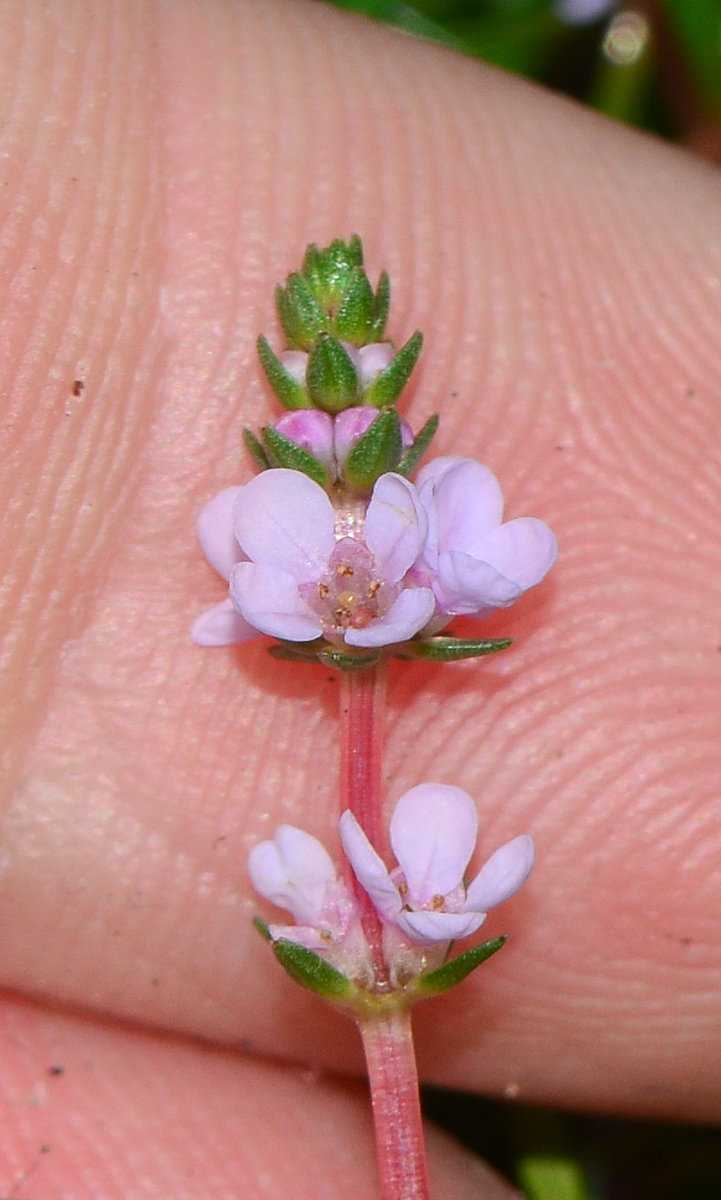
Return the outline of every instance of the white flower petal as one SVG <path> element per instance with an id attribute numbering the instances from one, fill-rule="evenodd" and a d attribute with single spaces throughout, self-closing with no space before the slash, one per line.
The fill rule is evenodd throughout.
<path id="1" fill-rule="evenodd" d="M 301 598 L 296 580 L 290 575 L 272 567 L 260 566 L 250 562 L 244 562 L 237 565 L 232 573 L 230 587 L 232 600 L 247 621 L 261 632 L 284 640 L 302 642 L 312 640 L 321 635 L 322 627 L 319 618 Z"/>
<path id="2" fill-rule="evenodd" d="M 489 858 L 468 888 L 464 911 L 485 912 L 513 896 L 527 879 L 534 864 L 535 854 L 534 843 L 528 835 L 520 835 L 502 846 Z"/>
<path id="3" fill-rule="evenodd" d="M 461 881 L 475 846 L 478 822 L 475 806 L 470 796 L 459 788 L 443 784 L 427 783 L 416 786 L 402 796 L 395 808 L 390 823 L 390 843 L 406 880 L 410 899 L 417 904 L 429 904 L 436 895 L 444 897 L 455 889 Z"/>
<path id="4" fill-rule="evenodd" d="M 248 872 L 255 890 L 266 899 L 290 912 L 299 924 L 317 926 L 320 920 L 327 887 L 337 879 L 335 867 L 328 853 L 318 839 L 304 831 L 289 825 L 281 825 L 277 829 L 273 840 L 264 841 L 253 847 L 248 858 Z"/>
<path id="5" fill-rule="evenodd" d="M 420 910 L 416 911 L 403 911 L 397 919 L 398 926 L 415 942 L 421 944 L 432 944 L 438 942 L 447 942 L 470 936 L 479 928 L 485 919 L 485 913 L 453 913 Z"/>
<path id="6" fill-rule="evenodd" d="M 235 534 L 243 550 L 252 561 L 262 566 L 274 568 L 291 576 L 299 583 L 317 581 L 325 568 L 334 544 L 334 512 L 327 494 L 319 485 L 299 471 L 280 468 L 263 471 L 244 487 L 235 504 Z"/>
<path id="7" fill-rule="evenodd" d="M 197 520 L 197 533 L 204 555 L 212 567 L 227 581 L 234 566 L 244 557 L 234 533 L 233 511 L 235 502 L 242 491 L 242 487 L 238 486 L 224 489 L 203 507 Z"/>
<path id="8" fill-rule="evenodd" d="M 439 554 L 436 578 L 433 585 L 442 612 L 454 615 L 469 615 L 480 611 L 510 606 L 522 593 L 522 587 L 514 581 L 505 577 L 489 564 L 458 551 Z"/>
<path id="9" fill-rule="evenodd" d="M 433 488 L 447 472 L 453 468 L 469 460 L 460 457 L 450 456 L 439 456 L 429 462 L 420 469 L 415 478 L 416 487 L 419 491 L 429 483 Z"/>
<path id="10" fill-rule="evenodd" d="M 440 551 L 459 550 L 473 555 L 479 539 L 501 524 L 503 511 L 503 499 L 500 486 L 492 471 L 487 467 L 470 459 L 463 459 L 451 468 L 444 471 L 435 484 L 433 496 L 437 517 L 437 537 Z"/>
<path id="11" fill-rule="evenodd" d="M 427 532 L 427 517 L 412 483 L 398 475 L 389 473 L 381 476 L 376 482 L 366 514 L 364 533 L 365 542 L 375 558 L 382 576 L 391 583 L 397 583 L 414 563 L 421 551 Z"/>
<path id="12" fill-rule="evenodd" d="M 339 824 L 340 836 L 344 851 L 359 882 L 368 894 L 380 915 L 388 920 L 395 920 L 402 907 L 399 891 L 391 881 L 388 870 L 351 811 L 347 809 L 341 816 Z"/>
<path id="13" fill-rule="evenodd" d="M 235 608 L 231 600 L 227 599 L 201 614 L 196 620 L 191 631 L 191 639 L 199 646 L 224 646 L 249 640 L 259 635 L 259 630 L 248 622 Z"/>
<path id="14" fill-rule="evenodd" d="M 518 518 L 504 524 L 486 536 L 479 549 L 479 555 L 502 575 L 518 584 L 524 591 L 540 582 L 556 561 L 558 550 L 557 540 L 550 528 L 541 520 L 534 518 Z"/>
<path id="15" fill-rule="evenodd" d="M 350 645 L 361 647 L 369 647 L 389 645 L 407 640 L 412 637 L 428 623 L 435 611 L 436 603 L 434 593 L 428 588 L 407 588 L 402 591 L 385 615 L 370 622 L 368 626 L 359 630 L 348 628 L 345 633 L 345 641 Z"/>

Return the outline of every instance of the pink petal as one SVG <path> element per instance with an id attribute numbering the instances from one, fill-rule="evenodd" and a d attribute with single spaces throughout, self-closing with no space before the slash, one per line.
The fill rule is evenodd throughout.
<path id="1" fill-rule="evenodd" d="M 470 936 L 479 928 L 485 919 L 485 913 L 453 913 L 420 910 L 416 911 L 404 911 L 397 917 L 397 924 L 414 942 L 422 944 L 451 941 Z"/>
<path id="2" fill-rule="evenodd" d="M 281 571 L 293 577 L 298 583 L 313 582 L 322 574 L 334 545 L 334 512 L 327 494 L 318 484 L 300 472 L 283 468 L 263 471 L 245 486 L 235 504 L 235 533 L 241 547 L 254 563 Z"/>
<path id="3" fill-rule="evenodd" d="M 521 595 L 523 590 L 520 585 L 502 575 L 492 566 L 461 552 L 455 551 L 439 555 L 436 578 L 434 585 L 440 608 L 446 613 L 455 615 L 472 614 L 481 610 L 507 607 Z"/>
<path id="4" fill-rule="evenodd" d="M 389 366 L 395 356 L 394 350 L 390 343 L 383 342 L 369 344 L 360 348 L 359 353 L 362 387 L 366 388 L 371 382 Z"/>
<path id="5" fill-rule="evenodd" d="M 520 835 L 502 846 L 489 858 L 468 888 L 464 911 L 485 912 L 513 896 L 527 879 L 534 864 L 535 854 L 534 843 L 528 835 Z"/>
<path id="6" fill-rule="evenodd" d="M 308 356 L 307 352 L 290 350 L 282 353 L 280 357 L 283 366 L 290 376 L 301 386 L 305 387 L 306 372 L 307 368 Z"/>
<path id="7" fill-rule="evenodd" d="M 321 635 L 322 627 L 319 619 L 305 603 L 299 594 L 297 582 L 292 576 L 279 569 L 244 562 L 237 565 L 231 576 L 230 589 L 233 602 L 250 624 L 263 633 L 286 640 L 302 642 L 312 640 Z"/>
<path id="8" fill-rule="evenodd" d="M 259 630 L 247 622 L 241 614 L 235 609 L 231 600 L 227 599 L 201 614 L 196 620 L 191 631 L 191 639 L 199 646 L 224 646 L 249 640 L 259 635 Z"/>
<path id="9" fill-rule="evenodd" d="M 416 487 L 419 491 L 427 485 L 434 487 L 448 471 L 469 460 L 453 456 L 439 456 L 429 462 L 420 469 L 415 479 Z"/>
<path id="10" fill-rule="evenodd" d="M 339 413 L 335 418 L 333 426 L 333 437 L 335 454 L 339 469 L 344 466 L 351 452 L 360 438 L 368 429 L 378 416 L 380 410 L 372 406 L 353 406 Z"/>
<path id="11" fill-rule="evenodd" d="M 273 840 L 264 841 L 253 847 L 248 858 L 248 872 L 255 890 L 266 899 L 292 913 L 298 924 L 318 925 L 327 887 L 336 880 L 336 870 L 331 858 L 319 840 L 304 831 L 289 825 L 281 825 L 277 829 Z"/>
<path id="12" fill-rule="evenodd" d="M 360 884 L 369 895 L 380 915 L 388 920 L 394 920 L 402 907 L 400 894 L 390 878 L 388 870 L 350 810 L 346 810 L 341 816 L 339 824 L 340 836 L 344 851 Z"/>
<path id="13" fill-rule="evenodd" d="M 201 509 L 197 522 L 197 531 L 202 550 L 210 565 L 227 581 L 234 566 L 244 557 L 234 534 L 233 505 L 244 488 L 237 486 L 224 489 Z"/>
<path id="14" fill-rule="evenodd" d="M 557 541 L 551 529 L 542 521 L 535 518 L 517 518 L 494 530 L 483 539 L 480 549 L 480 556 L 506 578 L 514 581 L 524 590 L 536 585 L 543 579 L 556 560 L 558 549 Z"/>
<path id="15" fill-rule="evenodd" d="M 433 592 L 427 588 L 406 588 L 400 594 L 385 615 L 372 621 L 365 628 L 357 630 L 350 628 L 345 631 L 345 641 L 350 645 L 361 647 L 372 647 L 395 644 L 411 638 L 427 624 L 435 611 L 436 601 Z"/>
<path id="16" fill-rule="evenodd" d="M 503 511 L 503 498 L 499 483 L 489 468 L 470 459 L 465 459 L 443 473 L 435 486 L 433 496 L 438 522 L 437 531 L 439 551 L 459 550 L 473 555 L 480 539 L 500 524 Z"/>
<path id="17" fill-rule="evenodd" d="M 272 940 L 276 941 L 281 939 L 290 941 L 307 949 L 320 952 L 328 950 L 328 941 L 322 937 L 318 928 L 311 926 L 283 926 L 272 924 L 268 928 Z"/>
<path id="18" fill-rule="evenodd" d="M 475 806 L 470 796 L 459 788 L 443 784 L 427 783 L 416 786 L 402 796 L 395 808 L 390 823 L 390 843 L 408 884 L 409 896 L 417 904 L 428 904 L 436 896 L 445 896 L 459 886 L 475 846 L 478 822 Z"/>
<path id="19" fill-rule="evenodd" d="M 312 454 L 327 467 L 331 466 L 333 459 L 333 421 L 330 415 L 317 409 L 308 408 L 285 413 L 275 424 L 275 429 L 289 439 Z"/>
<path id="20" fill-rule="evenodd" d="M 383 577 L 391 583 L 399 582 L 416 560 L 423 546 L 427 531 L 427 518 L 413 485 L 401 476 L 387 472 L 376 481 L 366 515 L 364 538 L 367 545 L 373 554 Z"/>

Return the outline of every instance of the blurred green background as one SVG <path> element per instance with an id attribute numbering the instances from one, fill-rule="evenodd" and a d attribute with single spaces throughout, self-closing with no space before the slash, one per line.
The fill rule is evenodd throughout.
<path id="1" fill-rule="evenodd" d="M 332 0 L 336 7 L 352 10 L 524 75 L 573 96 L 608 115 L 690 145 L 699 152 L 721 163 L 721 0 L 643 0 L 629 5 L 606 0 L 414 0 Z"/>
<path id="2" fill-rule="evenodd" d="M 721 164 L 721 0 L 651 0 L 630 5 L 598 0 L 417 0 L 414 4 L 393 0 L 331 0 L 337 7 L 355 11 L 523 75 L 568 94 L 614 118 L 670 138 Z M 433 1089 L 424 1090 L 425 1111 L 521 1187 L 528 1200 L 721 1200 L 721 1132 L 715 1129 L 606 1119 L 564 1114 Z"/>

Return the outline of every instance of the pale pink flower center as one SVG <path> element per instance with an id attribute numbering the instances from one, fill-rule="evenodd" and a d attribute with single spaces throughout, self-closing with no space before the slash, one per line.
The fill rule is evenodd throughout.
<path id="1" fill-rule="evenodd" d="M 342 537 L 337 541 L 328 561 L 328 567 L 319 581 L 301 585 L 299 590 L 303 599 L 320 618 L 327 636 L 342 635 L 346 629 L 362 629 L 387 612 L 396 597 L 396 589 L 380 577 L 374 557 L 365 544 L 353 537 Z"/>

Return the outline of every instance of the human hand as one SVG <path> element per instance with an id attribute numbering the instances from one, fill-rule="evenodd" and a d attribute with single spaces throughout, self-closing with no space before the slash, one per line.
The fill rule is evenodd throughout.
<path id="1" fill-rule="evenodd" d="M 272 291 L 309 241 L 361 233 L 371 274 L 387 266 L 395 285 L 390 334 L 427 333 L 409 402 L 415 424 L 440 410 L 437 452 L 475 454 L 499 474 L 511 514 L 534 512 L 558 532 L 562 558 L 544 586 L 483 628 L 517 638 L 506 656 L 462 668 L 399 667 L 392 677 L 386 763 L 389 801 L 430 777 L 466 788 L 479 802 L 481 854 L 521 830 L 534 834 L 539 863 L 525 891 L 485 928 L 513 935 L 502 955 L 450 997 L 418 1009 L 417 1033 L 423 1077 L 439 1083 L 606 1111 L 716 1119 L 719 967 L 717 595 L 718 174 L 692 157 L 611 124 L 519 81 L 315 4 L 213 0 L 121 8 L 63 0 L 47 9 L 6 2 L 3 46 L 5 291 L 3 309 L 6 664 L 3 678 L 4 818 L 0 978 L 8 989 L 87 1013 L 62 1017 L 9 999 L 4 1042 L 9 1189 L 37 1161 L 19 1196 L 127 1194 L 142 1173 L 150 1195 L 208 1195 L 220 1162 L 240 1194 L 318 1195 L 324 1178 L 356 1195 L 375 1194 L 369 1122 L 358 1090 L 266 1062 L 264 1055 L 319 1071 L 361 1072 L 354 1029 L 288 983 L 249 925 L 258 905 L 245 878 L 246 851 L 281 820 L 296 821 L 331 845 L 336 836 L 337 682 L 327 671 L 274 663 L 261 645 L 202 652 L 187 639 L 193 616 L 222 595 L 193 542 L 194 514 L 218 488 L 250 477 L 240 431 L 274 414 L 255 359 L 255 334 L 272 330 Z M 436 1158 L 437 1196 L 479 1191 L 467 1161 L 444 1144 Z M 254 1061 L 167 1038 L 170 1033 L 244 1049 Z M 42 1080 L 46 1107 L 20 1104 L 32 1080 Z M 65 1075 L 46 1078 L 60 1048 Z M 96 1026 L 91 1018 L 106 1014 L 127 1025 Z M 139 1127 L 149 1156 L 136 1159 Z M 74 1149 L 38 1155 L 42 1144 Z"/>

